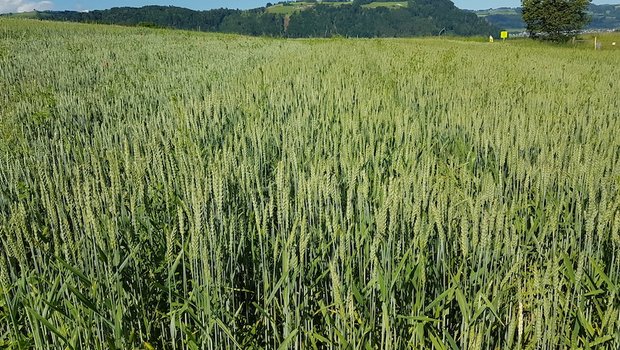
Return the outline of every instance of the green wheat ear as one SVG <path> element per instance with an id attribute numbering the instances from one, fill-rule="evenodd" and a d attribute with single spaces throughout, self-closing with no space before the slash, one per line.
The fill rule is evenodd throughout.
<path id="1" fill-rule="evenodd" d="M 546 45 L 523 39 L 495 45 L 453 38 L 294 40 L 84 24 L 0 18 L 0 78 L 0 347 L 60 349 L 512 349 L 620 349 L 620 263 L 620 168 L 616 87 L 620 78 L 615 51 Z"/>

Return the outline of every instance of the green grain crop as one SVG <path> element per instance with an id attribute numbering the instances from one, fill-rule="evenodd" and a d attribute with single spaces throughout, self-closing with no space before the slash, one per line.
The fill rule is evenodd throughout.
<path id="1" fill-rule="evenodd" d="M 620 76 L 618 51 L 548 46 L 517 41 L 495 44 L 434 39 L 286 40 L 175 31 L 0 19 L 0 348 L 21 349 L 462 349 L 619 349 L 620 343 Z"/>

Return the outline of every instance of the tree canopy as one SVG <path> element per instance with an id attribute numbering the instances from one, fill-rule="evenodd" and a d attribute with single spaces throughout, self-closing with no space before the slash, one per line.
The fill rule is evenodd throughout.
<path id="1" fill-rule="evenodd" d="M 431 35 L 436 35 L 440 32 L 455 35 L 488 35 L 497 31 L 493 26 L 473 13 L 459 9 L 449 0 L 422 0 L 408 1 L 406 6 L 390 7 L 383 6 L 371 7 L 364 6 L 374 1 L 356 0 L 348 4 L 339 2 L 335 5 L 323 2 L 314 4 L 291 14 L 271 13 L 264 7 L 246 11 L 223 9 L 204 11 L 197 11 L 171 6 L 148 6 L 140 8 L 123 7 L 88 12 L 60 11 L 36 12 L 37 19 L 145 26 L 258 35 L 293 37 L 328 37 L 335 36 L 358 37 L 401 37 Z"/>
<path id="2" fill-rule="evenodd" d="M 591 0 L 522 0 L 523 12 L 523 18 L 531 37 L 536 38 L 546 39 L 554 41 L 564 41 L 572 34 L 578 31 L 588 24 L 590 19 L 586 11 Z"/>

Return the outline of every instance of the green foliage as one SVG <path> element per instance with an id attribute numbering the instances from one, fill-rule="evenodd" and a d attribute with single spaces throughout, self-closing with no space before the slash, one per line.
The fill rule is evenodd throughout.
<path id="1" fill-rule="evenodd" d="M 376 3 L 367 4 L 355 2 L 350 6 L 335 7 L 330 5 L 318 5 L 306 10 L 293 13 L 290 17 L 290 23 L 286 32 L 289 37 L 329 37 L 334 36 L 357 37 L 404 37 L 416 35 L 436 35 L 444 29 L 445 33 L 455 35 L 488 35 L 496 31 L 492 26 L 472 13 L 463 11 L 455 7 L 450 0 L 430 1 L 411 1 L 405 6 L 388 7 L 384 6 L 369 6 Z M 405 3 L 393 3 L 396 5 Z"/>
<path id="2" fill-rule="evenodd" d="M 524 40 L 497 44 L 439 39 L 333 39 L 289 40 L 149 29 L 0 19 L 0 46 L 11 50 L 0 62 L 0 347 L 14 349 L 510 349 L 620 349 L 620 172 L 620 102 L 614 97 L 620 78 L 615 51 L 574 50 Z"/>
<path id="3" fill-rule="evenodd" d="M 168 6 L 147 6 L 140 8 L 131 8 L 123 7 L 86 12 L 64 11 L 50 11 L 33 13 L 38 18 L 48 20 L 69 21 L 181 29 L 269 36 L 304 37 L 329 37 L 336 36 L 359 37 L 402 37 L 428 35 L 435 35 L 445 28 L 446 33 L 457 35 L 488 35 L 496 30 L 486 22 L 473 14 L 456 8 L 450 0 L 422 1 L 410 2 L 337 2 L 320 3 L 302 2 L 276 4 L 268 8 L 261 8 L 244 11 L 223 9 L 204 11 L 195 11 L 183 8 Z"/>
<path id="4" fill-rule="evenodd" d="M 566 41 L 572 35 L 589 23 L 590 19 L 586 12 L 591 0 L 522 0 L 522 6 L 523 20 L 527 26 L 527 30 L 532 38 L 541 38 L 556 41 Z"/>

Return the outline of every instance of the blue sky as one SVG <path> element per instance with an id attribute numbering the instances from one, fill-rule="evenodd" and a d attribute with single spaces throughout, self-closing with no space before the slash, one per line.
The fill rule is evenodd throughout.
<path id="1" fill-rule="evenodd" d="M 171 5 L 201 10 L 213 8 L 227 7 L 230 8 L 252 8 L 262 6 L 269 1 L 276 2 L 280 0 L 211 0 L 207 1 L 191 0 L 170 1 L 160 0 L 103 0 L 99 1 L 85 0 L 0 0 L 0 13 L 5 12 L 10 12 L 31 11 L 32 9 L 43 10 L 85 10 L 102 9 L 121 6 L 142 6 L 151 4 L 164 5 Z M 520 6 L 521 0 L 453 0 L 457 7 L 468 9 L 481 9 L 501 7 L 511 7 Z M 593 2 L 597 4 L 614 3 L 618 3 L 618 0 L 599 0 Z"/>

